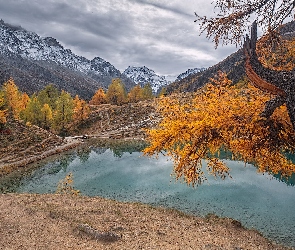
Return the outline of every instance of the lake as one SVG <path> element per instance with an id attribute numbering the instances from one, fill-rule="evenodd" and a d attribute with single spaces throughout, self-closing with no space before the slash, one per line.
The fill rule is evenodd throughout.
<path id="1" fill-rule="evenodd" d="M 220 180 L 209 176 L 208 181 L 195 189 L 180 181 L 176 181 L 171 175 L 173 167 L 172 162 L 166 157 L 162 155 L 157 159 L 144 157 L 141 152 L 132 152 L 129 147 L 126 153 L 121 149 L 102 148 L 93 146 L 86 150 L 82 150 L 61 156 L 49 162 L 45 162 L 15 185 L 14 192 L 45 193 L 55 193 L 58 182 L 72 171 L 75 189 L 79 189 L 83 195 L 104 197 L 124 201 L 142 202 L 157 206 L 161 206 L 175 208 L 188 213 L 200 216 L 204 216 L 211 213 L 224 217 L 230 217 L 240 221 L 245 227 L 257 229 L 266 237 L 289 246 L 295 246 L 295 187 L 279 180 L 268 174 L 258 174 L 256 168 L 251 165 L 245 166 L 243 162 L 225 161 L 231 169 L 232 179 Z"/>

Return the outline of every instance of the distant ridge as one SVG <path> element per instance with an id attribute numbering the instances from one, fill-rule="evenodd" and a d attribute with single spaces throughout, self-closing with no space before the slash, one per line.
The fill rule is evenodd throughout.
<path id="1" fill-rule="evenodd" d="M 123 73 L 128 77 L 132 79 L 135 83 L 140 85 L 142 87 L 147 83 L 151 84 L 154 94 L 155 94 L 162 88 L 166 86 L 170 83 L 164 76 L 157 75 L 154 70 L 150 69 L 145 66 L 140 67 L 130 66 L 126 69 L 125 69 Z"/>
<path id="2" fill-rule="evenodd" d="M 92 61 L 80 56 L 76 55 L 70 50 L 63 47 L 55 38 L 49 37 L 43 38 L 33 32 L 27 31 L 21 27 L 8 24 L 1 20 L 0 23 L 0 85 L 10 77 L 14 78 L 16 83 L 22 91 L 26 91 L 30 94 L 43 88 L 48 84 L 52 83 L 60 89 L 64 89 L 73 95 L 77 94 L 83 98 L 90 99 L 97 89 L 101 87 L 107 89 L 113 78 L 121 78 L 127 90 L 130 90 L 135 84 L 132 80 L 123 74 L 110 63 L 99 57 L 95 57 Z"/>

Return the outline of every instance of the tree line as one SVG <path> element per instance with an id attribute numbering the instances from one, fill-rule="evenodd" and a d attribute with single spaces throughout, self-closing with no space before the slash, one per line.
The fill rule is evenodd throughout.
<path id="1" fill-rule="evenodd" d="M 136 102 L 150 99 L 154 97 L 150 83 L 141 88 L 138 84 L 128 93 L 120 79 L 113 79 L 106 92 L 101 88 L 97 90 L 91 100 L 88 102 L 82 99 L 77 95 L 73 98 L 69 93 L 64 90 L 60 91 L 52 84 L 48 85 L 40 91 L 30 96 L 26 93 L 20 91 L 12 78 L 5 82 L 0 90 L 0 128 L 4 126 L 9 119 L 22 120 L 28 125 L 36 125 L 47 130 L 49 130 L 57 134 L 64 135 L 74 130 L 88 119 L 90 112 L 90 105 L 110 104 L 119 105 L 130 102 Z"/>

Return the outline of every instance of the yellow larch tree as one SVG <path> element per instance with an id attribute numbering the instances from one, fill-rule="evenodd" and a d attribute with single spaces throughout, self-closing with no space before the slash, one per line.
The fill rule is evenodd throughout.
<path id="1" fill-rule="evenodd" d="M 269 119 L 261 117 L 265 103 L 271 96 L 248 84 L 242 86 L 238 85 L 233 86 L 224 73 L 220 73 L 218 77 L 197 92 L 191 102 L 183 102 L 175 96 L 161 98 L 159 104 L 159 111 L 163 118 L 156 129 L 147 130 L 148 140 L 150 144 L 144 151 L 147 156 L 162 152 L 173 158 L 176 178 L 183 177 L 188 184 L 199 185 L 205 180 L 204 169 L 202 165 L 203 158 L 207 161 L 207 169 L 209 173 L 224 178 L 229 175 L 230 170 L 222 160 L 217 157 L 220 152 L 224 150 L 230 152 L 233 159 L 255 164 L 260 172 L 281 173 L 282 176 L 289 176 L 295 172 L 295 165 L 285 157 L 285 152 L 294 152 L 295 148 L 294 142 L 295 138 L 295 133 L 290 122 L 285 105 L 277 109 Z"/>
<path id="2" fill-rule="evenodd" d="M 143 89 L 139 86 L 141 85 L 137 85 L 133 87 L 128 94 L 128 102 L 134 103 L 143 100 Z"/>
<path id="3" fill-rule="evenodd" d="M 14 118 L 15 119 L 19 119 L 20 112 L 21 112 L 24 106 L 22 100 L 22 95 L 12 78 L 11 78 L 3 84 L 2 88 L 3 96 L 4 94 L 5 105 L 8 111 L 8 115 Z"/>
<path id="4" fill-rule="evenodd" d="M 81 99 L 80 99 L 78 95 L 76 95 L 73 101 L 74 108 L 73 111 L 73 120 L 75 123 L 79 123 L 86 120 L 89 116 L 90 112 L 90 109 L 88 105 L 85 100 Z"/>
<path id="5" fill-rule="evenodd" d="M 111 84 L 109 85 L 108 90 L 106 95 L 107 99 L 108 102 L 115 105 L 121 105 L 125 103 L 127 98 L 126 97 L 126 91 L 121 79 L 117 78 L 113 79 Z"/>
<path id="6" fill-rule="evenodd" d="M 89 102 L 90 105 L 98 105 L 103 104 L 107 102 L 106 97 L 106 95 L 103 89 L 101 88 L 99 88 L 95 93 L 91 100 Z"/>
<path id="7" fill-rule="evenodd" d="M 0 92 L 0 129 L 6 122 L 6 115 L 7 117 L 6 109 L 4 107 L 5 102 L 4 100 L 3 93 Z"/>

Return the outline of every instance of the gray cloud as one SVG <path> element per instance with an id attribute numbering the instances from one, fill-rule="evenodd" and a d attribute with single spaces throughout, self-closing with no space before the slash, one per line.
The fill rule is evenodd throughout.
<path id="1" fill-rule="evenodd" d="M 78 0 L 74 1 L 70 0 L 34 0 L 30 1 L 16 0 L 0 0 L 0 16 L 4 21 L 15 25 L 19 25 L 42 36 L 48 36 L 55 37 L 66 48 L 71 49 L 74 53 L 91 59 L 96 56 L 102 57 L 122 71 L 130 65 L 135 66 L 146 66 L 154 70 L 159 74 L 165 74 L 176 75 L 185 71 L 189 68 L 200 67 L 208 67 L 225 58 L 237 49 L 233 46 L 219 47 L 216 51 L 213 44 L 204 36 L 199 36 L 198 25 L 194 23 L 194 11 L 200 12 L 200 14 L 209 15 L 214 6 L 206 0 L 112 0 Z"/>

